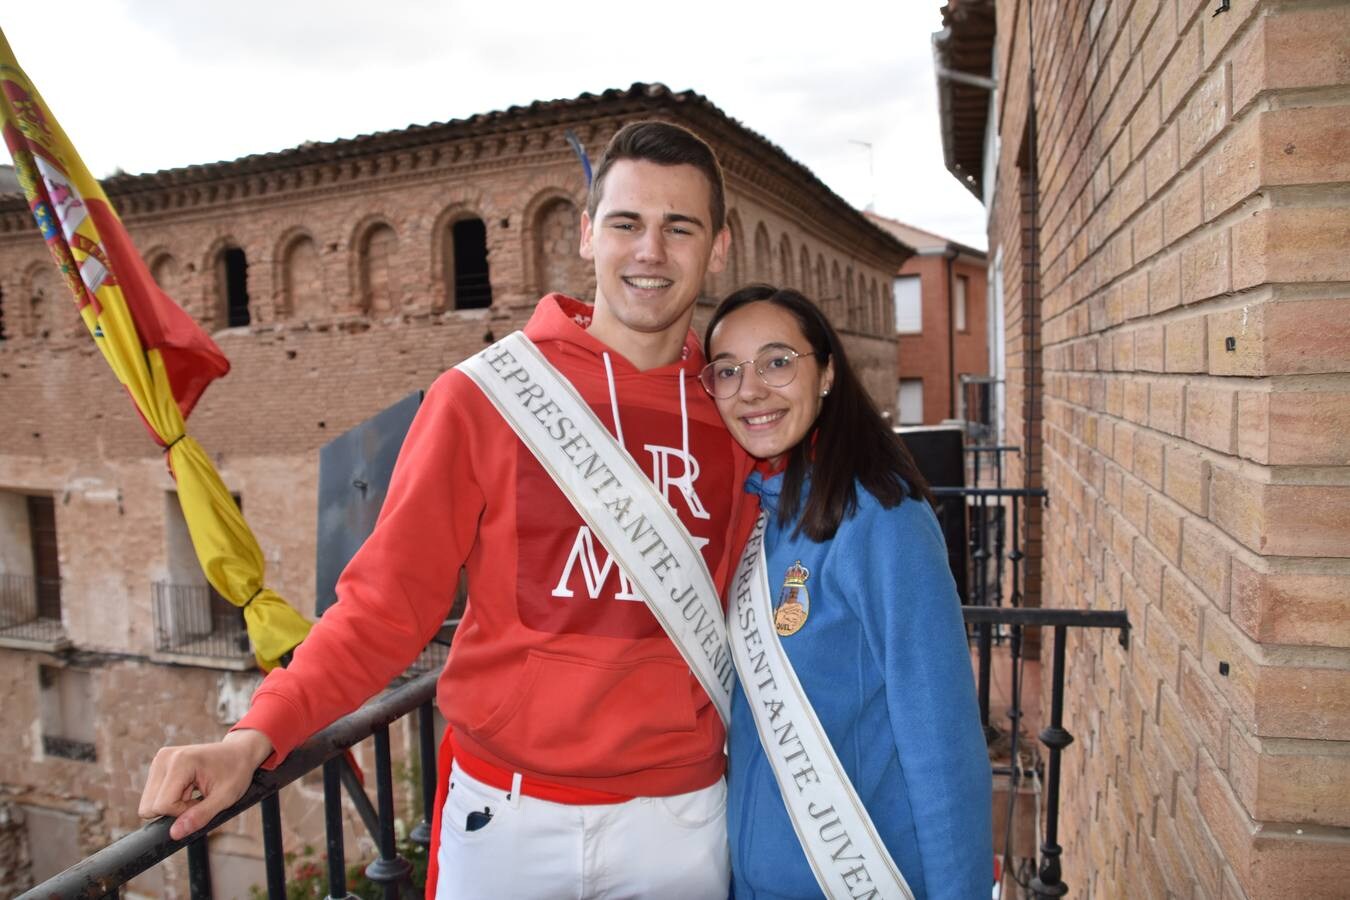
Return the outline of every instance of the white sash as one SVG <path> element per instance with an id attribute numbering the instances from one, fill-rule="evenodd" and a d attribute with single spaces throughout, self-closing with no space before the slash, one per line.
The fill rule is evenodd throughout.
<path id="1" fill-rule="evenodd" d="M 826 897 L 913 900 L 913 894 L 882 841 L 832 747 L 794 671 L 776 633 L 763 544 L 766 518 L 762 512 L 739 563 L 733 585 L 734 594 L 729 614 L 735 617 L 730 639 L 735 664 L 764 749 L 799 841 Z"/>
<path id="2" fill-rule="evenodd" d="M 566 496 L 634 584 L 715 705 L 725 724 L 729 724 L 730 694 L 735 672 L 728 649 L 724 613 L 710 573 L 687 528 L 626 450 L 613 437 L 570 383 L 564 379 L 522 332 L 515 332 L 461 363 L 458 368 L 473 379 Z"/>

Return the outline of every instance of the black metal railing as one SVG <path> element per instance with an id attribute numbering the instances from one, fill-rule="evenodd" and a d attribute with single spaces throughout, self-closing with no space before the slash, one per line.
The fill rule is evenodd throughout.
<path id="1" fill-rule="evenodd" d="M 949 534 L 947 539 L 963 541 L 963 546 L 949 546 L 951 559 L 963 559 L 967 570 L 956 574 L 958 585 L 967 585 L 962 597 L 963 604 L 979 606 L 1003 605 L 1005 595 L 1010 606 L 1020 606 L 1025 595 L 1021 524 L 1025 510 L 1031 503 L 1044 504 L 1048 495 L 1044 488 L 978 487 L 932 487 L 939 518 L 966 516 L 964 533 Z"/>
<path id="2" fill-rule="evenodd" d="M 425 818 L 432 814 L 436 769 L 433 700 L 438 672 L 428 672 L 394 689 L 310 738 L 273 771 L 259 771 L 240 801 L 217 815 L 201 832 L 178 841 L 169 837 L 170 818 L 160 818 L 103 848 L 62 873 L 20 895 L 20 900 L 116 898 L 122 885 L 181 850 L 188 849 L 190 896 L 196 900 L 212 897 L 206 833 L 258 806 L 262 821 L 268 900 L 286 900 L 286 876 L 278 791 L 315 769 L 323 766 L 329 897 L 348 898 L 340 795 L 341 773 L 347 749 L 369 736 L 375 738 L 379 857 L 365 868 L 366 877 L 380 886 L 386 900 L 395 900 L 405 888 L 410 864 L 396 850 L 393 779 L 389 740 L 390 724 L 414 711 L 418 711 L 420 768 L 424 818 L 409 838 L 424 845 L 429 843 L 430 827 Z"/>
<path id="3" fill-rule="evenodd" d="M 998 445 L 965 445 L 967 483 L 968 487 L 1003 487 L 1006 468 L 1005 457 L 1011 454 L 1020 454 L 1020 447 L 1015 445 Z"/>
<path id="4" fill-rule="evenodd" d="M 1008 737 L 1007 766 L 995 765 L 995 773 L 1009 778 L 1004 852 L 1006 863 L 1012 863 L 1013 834 L 1020 783 L 1028 773 L 1018 746 L 1021 737 L 1024 646 L 1028 628 L 1037 633 L 1048 626 L 1054 632 L 1050 720 L 1038 735 L 1047 752 L 1043 762 L 1035 753 L 1030 767 L 1044 787 L 1045 825 L 1035 877 L 1021 878 L 1015 865 L 1005 866 L 1022 887 L 1038 897 L 1056 897 L 1064 895 L 1057 831 L 1061 752 L 1074 740 L 1062 726 L 1065 650 L 1068 628 L 1108 628 L 1118 630 L 1122 644 L 1128 646 L 1129 623 L 1125 611 L 1044 609 L 1024 607 L 1026 573 L 1023 530 L 1027 509 L 1049 503 L 1045 489 L 1007 488 L 1002 483 L 1004 456 L 1020 451 L 1015 447 L 990 445 L 966 449 L 976 487 L 934 487 L 932 491 L 940 519 L 959 521 L 963 515 L 967 528 L 946 531 L 951 560 L 960 560 L 967 568 L 955 580 L 967 590 L 962 599 L 968 637 L 976 650 L 976 679 L 979 710 L 988 743 Z M 1007 732 L 990 717 L 995 645 L 1006 651 L 1010 682 Z M 995 487 L 980 486 L 981 474 L 992 474 Z M 992 462 L 992 472 L 980 462 L 987 457 Z"/>
<path id="5" fill-rule="evenodd" d="M 236 660 L 248 657 L 250 646 L 242 610 L 227 601 L 208 585 L 189 585 L 155 582 L 152 587 L 152 610 L 156 652 Z"/>
<path id="6" fill-rule="evenodd" d="M 1062 878 L 1061 847 L 1058 842 L 1058 811 L 1062 752 L 1074 739 L 1063 726 L 1064 687 L 1066 674 L 1066 645 L 1069 628 L 1101 628 L 1117 630 L 1122 646 L 1128 647 L 1130 624 L 1124 610 L 1095 610 L 962 606 L 966 625 L 975 627 L 977 635 L 987 635 L 997 628 L 1006 633 L 1010 677 L 1009 701 L 1008 762 L 1006 766 L 994 765 L 994 773 L 1009 778 L 1004 845 L 1005 871 L 1038 899 L 1060 897 L 1068 891 Z M 1024 710 L 1022 701 L 1024 632 L 1029 628 L 1051 628 L 1053 632 L 1050 717 L 1037 736 L 1047 752 L 1045 759 L 1038 759 L 1029 766 L 1023 765 L 1019 747 Z M 1022 876 L 1014 862 L 1012 832 L 1016 818 L 1016 805 L 1022 780 L 1034 775 L 1043 786 L 1044 830 L 1040 836 L 1039 856 L 1034 877 Z M 990 722 L 988 690 L 993 655 L 982 646 L 976 675 L 982 691 L 981 714 L 987 737 L 993 739 L 999 732 Z"/>
<path id="7" fill-rule="evenodd" d="M 61 579 L 35 577 L 30 575 L 0 574 L 0 637 L 48 643 L 63 640 L 65 636 L 62 624 L 60 599 Z"/>
<path id="8" fill-rule="evenodd" d="M 21 896 L 23 900 L 116 897 L 121 885 L 184 848 L 188 849 L 189 881 L 193 899 L 212 896 L 205 833 L 258 805 L 261 810 L 268 898 L 286 898 L 285 860 L 277 791 L 322 765 L 330 897 L 347 898 L 340 789 L 344 784 L 380 848 L 380 856 L 365 869 L 369 879 L 382 887 L 386 899 L 398 897 L 407 880 L 408 865 L 394 843 L 394 798 L 389 747 L 389 724 L 417 709 L 423 819 L 410 833 L 410 840 L 428 846 L 435 789 L 437 735 L 432 703 L 444 652 L 435 646 L 408 671 L 416 677 L 312 737 L 273 772 L 259 772 L 241 801 L 217 816 L 202 833 L 180 842 L 168 838 L 169 819 L 158 820 L 127 836 Z M 935 488 L 938 503 L 959 503 L 977 511 L 998 503 L 1008 510 L 1007 546 L 990 535 L 970 538 L 986 556 L 972 555 L 972 566 L 982 566 L 980 603 L 963 605 L 962 612 L 977 652 L 976 674 L 982 723 L 990 740 L 1003 734 L 990 718 L 993 645 L 1006 652 L 1010 675 L 1007 763 L 992 762 L 994 774 L 1008 780 L 1004 870 L 1038 898 L 1060 897 L 1067 891 L 1063 881 L 1058 829 L 1061 754 L 1074 740 L 1063 724 L 1066 645 L 1070 628 L 1117 629 L 1122 645 L 1128 646 L 1130 624 L 1124 611 L 1027 608 L 1020 606 L 1024 574 L 1018 524 L 1026 503 L 1045 502 L 1045 490 L 982 488 Z M 1023 717 L 1024 654 L 1027 631 L 1049 628 L 1053 633 L 1049 719 L 1038 735 L 1044 754 L 1019 747 Z M 1014 860 L 1012 833 L 1021 782 L 1033 778 L 1042 788 L 1043 821 L 1037 859 Z M 369 736 L 375 736 L 378 813 L 372 808 L 347 765 L 343 751 Z M 1002 588 L 1006 583 L 1008 606 Z"/>
<path id="9" fill-rule="evenodd" d="M 394 795 L 389 744 L 389 724 L 417 710 L 423 817 L 409 838 L 425 847 L 430 841 L 430 815 L 434 804 L 437 736 L 432 704 L 439 671 L 428 671 L 386 694 L 313 736 L 271 772 L 259 771 L 243 799 L 214 818 L 204 831 L 178 842 L 168 837 L 169 818 L 158 820 L 100 850 L 68 870 L 21 895 L 21 900 L 117 897 L 121 886 L 184 848 L 188 850 L 190 895 L 196 900 L 212 897 L 205 833 L 259 805 L 261 811 L 268 898 L 286 898 L 285 855 L 277 794 L 282 788 L 322 765 L 323 775 L 329 897 L 348 898 L 340 795 L 347 749 L 369 736 L 375 737 L 378 812 L 371 823 L 381 855 L 364 870 L 367 877 L 382 887 L 385 898 L 396 898 L 406 886 L 409 862 L 398 853 L 394 837 Z M 1035 877 L 1026 878 L 1023 885 L 1039 898 L 1059 897 L 1065 893 L 1058 840 L 1058 808 L 1062 752 L 1074 739 L 1062 725 L 1067 636 L 1069 628 L 1106 628 L 1119 630 L 1122 643 L 1128 642 L 1129 624 L 1124 611 L 1072 610 L 965 606 L 962 611 L 968 626 L 1005 628 L 1013 675 L 1007 715 L 1011 722 L 1009 764 L 994 766 L 995 774 L 1009 778 L 1007 825 L 1011 832 L 1021 780 L 1035 776 L 1043 785 L 1044 822 Z M 1023 714 L 1021 656 L 1025 628 L 1050 627 L 1054 633 L 1050 717 L 1038 737 L 1047 754 L 1029 767 L 1021 763 L 1018 742 Z M 1011 837 L 1004 840 L 1005 854 L 1012 855 Z"/>
<path id="10" fill-rule="evenodd" d="M 999 429 L 999 417 L 1004 381 L 993 376 L 960 374 L 959 381 L 957 418 L 965 423 L 967 440 L 979 444 L 994 440 Z"/>

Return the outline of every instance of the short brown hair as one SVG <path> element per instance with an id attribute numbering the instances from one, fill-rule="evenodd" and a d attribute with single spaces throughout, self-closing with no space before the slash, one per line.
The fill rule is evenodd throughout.
<path id="1" fill-rule="evenodd" d="M 589 189 L 586 210 L 593 221 L 603 193 L 604 182 L 610 166 L 621 160 L 639 160 L 667 166 L 691 165 L 704 174 L 710 185 L 710 206 L 713 233 L 721 232 L 726 218 L 724 180 L 721 168 L 711 147 L 688 129 L 663 121 L 648 120 L 626 124 L 611 139 L 604 152 Z"/>

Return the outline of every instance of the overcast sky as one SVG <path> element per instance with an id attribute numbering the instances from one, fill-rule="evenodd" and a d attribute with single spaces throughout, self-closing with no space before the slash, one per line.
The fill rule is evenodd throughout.
<path id="1" fill-rule="evenodd" d="M 700 92 L 725 112 L 782 147 L 849 202 L 981 248 L 986 245 L 983 208 L 943 167 L 930 37 L 941 25 L 938 0 L 749 3 L 730 0 L 630 4 L 440 0 L 63 0 L 59 2 L 11 2 L 0 13 L 0 23 L 17 57 L 95 175 L 141 173 L 449 119 L 645 81 Z"/>

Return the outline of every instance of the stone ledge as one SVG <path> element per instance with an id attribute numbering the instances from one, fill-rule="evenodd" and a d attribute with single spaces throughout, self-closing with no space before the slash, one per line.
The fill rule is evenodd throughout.
<path id="1" fill-rule="evenodd" d="M 174 665 L 230 671 L 250 671 L 258 665 L 252 653 L 242 654 L 238 657 L 224 657 L 168 651 L 153 651 L 148 657 L 151 662 Z"/>

